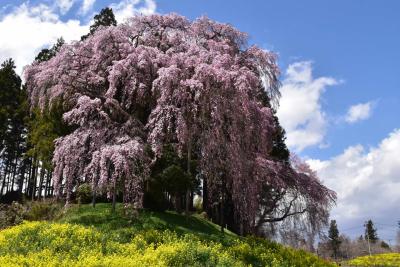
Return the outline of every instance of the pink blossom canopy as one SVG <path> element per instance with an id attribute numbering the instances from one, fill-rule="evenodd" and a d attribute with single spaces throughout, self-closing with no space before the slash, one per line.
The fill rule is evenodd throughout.
<path id="1" fill-rule="evenodd" d="M 65 180 L 67 194 L 80 179 L 90 177 L 94 188 L 106 188 L 118 182 L 123 183 L 126 200 L 142 206 L 143 183 L 148 176 L 152 160 L 144 151 L 147 144 L 151 147 L 156 158 L 162 154 L 163 144 L 175 143 L 180 153 L 185 153 L 189 144 L 199 162 L 200 175 L 207 181 L 210 202 L 215 201 L 224 190 L 230 192 L 234 206 L 236 220 L 249 229 L 254 227 L 259 210 L 261 192 L 265 184 L 283 188 L 291 186 L 288 173 L 294 174 L 289 165 L 275 161 L 269 156 L 272 148 L 272 137 L 276 130 L 273 108 L 278 98 L 279 74 L 275 54 L 246 44 L 247 35 L 228 25 L 215 22 L 203 17 L 192 22 L 176 14 L 164 15 L 136 16 L 123 24 L 100 29 L 86 40 L 63 46 L 56 56 L 48 61 L 40 63 L 36 62 L 24 69 L 31 106 L 44 107 L 61 100 L 65 109 L 64 120 L 76 129 L 68 135 L 57 139 L 53 162 L 55 167 L 54 180 L 58 187 Z M 267 96 L 268 103 L 263 102 L 263 96 Z"/>

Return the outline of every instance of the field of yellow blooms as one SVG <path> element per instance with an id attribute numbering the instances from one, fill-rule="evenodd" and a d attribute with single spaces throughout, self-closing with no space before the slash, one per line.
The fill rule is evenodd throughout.
<path id="1" fill-rule="evenodd" d="M 378 254 L 370 256 L 368 256 L 358 257 L 348 262 L 348 265 L 353 266 L 361 266 L 366 267 L 371 266 L 392 267 L 400 267 L 400 253 L 387 253 L 383 254 Z"/>
<path id="2" fill-rule="evenodd" d="M 291 249 L 267 240 L 258 238 L 240 238 L 232 233 L 218 236 L 219 230 L 212 223 L 206 220 L 193 217 L 187 223 L 184 216 L 177 214 L 160 213 L 156 214 L 143 214 L 134 222 L 129 221 L 118 215 L 111 215 L 107 207 L 99 205 L 95 210 L 88 207 L 73 209 L 62 218 L 54 221 L 25 221 L 21 224 L 0 231 L 0 266 L 66 266 L 70 267 L 75 266 L 181 266 L 267 266 L 280 267 L 305 266 L 322 267 L 336 266 L 331 263 L 323 260 L 312 254 L 304 251 Z"/>
<path id="3" fill-rule="evenodd" d="M 25 222 L 20 225 L 0 231 L 0 266 L 246 266 L 250 264 L 254 266 L 271 266 L 275 267 L 292 266 L 333 266 L 308 253 L 285 248 L 276 244 L 256 239 L 235 240 L 227 247 L 219 243 L 202 241 L 194 235 L 188 234 L 180 237 L 175 232 L 167 231 L 148 230 L 138 233 L 127 243 L 118 242 L 118 238 L 112 235 L 108 236 L 90 227 L 84 227 L 79 225 L 43 222 Z"/>

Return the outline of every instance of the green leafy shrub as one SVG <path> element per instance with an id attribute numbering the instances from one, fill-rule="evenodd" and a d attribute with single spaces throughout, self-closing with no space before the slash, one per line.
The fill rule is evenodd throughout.
<path id="1" fill-rule="evenodd" d="M 206 212 L 204 211 L 200 213 L 200 217 L 204 219 L 208 219 L 208 216 Z"/>
<path id="2" fill-rule="evenodd" d="M 28 207 L 26 212 L 24 215 L 24 219 L 31 220 L 29 221 L 47 220 L 51 220 L 55 218 L 60 215 L 62 208 L 61 204 L 56 203 L 51 201 L 34 201 L 36 202 L 31 202 L 27 204 Z"/>
<path id="3" fill-rule="evenodd" d="M 137 209 L 134 205 L 130 204 L 124 204 L 124 216 L 131 222 L 135 221 L 139 217 L 139 213 Z"/>
<path id="4" fill-rule="evenodd" d="M 0 204 L 0 229 L 2 229 L 19 224 L 22 222 L 25 215 L 27 211 L 27 208 L 21 204 L 17 202 L 12 202 L 12 204 L 10 205 L 4 204 Z"/>
<path id="5" fill-rule="evenodd" d="M 85 184 L 81 184 L 77 189 L 76 195 L 78 203 L 82 204 L 86 204 L 91 203 L 93 195 L 92 196 L 92 191 L 91 186 L 87 183 L 83 183 Z"/>

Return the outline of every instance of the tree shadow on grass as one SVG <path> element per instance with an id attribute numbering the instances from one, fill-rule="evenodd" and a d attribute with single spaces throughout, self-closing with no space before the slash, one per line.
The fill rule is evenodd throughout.
<path id="1" fill-rule="evenodd" d="M 128 239 L 134 235 L 134 233 L 143 230 L 171 230 L 181 235 L 186 234 L 194 234 L 204 239 L 222 242 L 238 236 L 228 231 L 223 234 L 220 231 L 219 226 L 195 214 L 188 217 L 188 219 L 183 215 L 171 211 L 159 212 L 144 210 L 140 212 L 138 218 L 134 219 L 130 219 L 124 216 L 123 207 L 122 203 L 117 204 L 115 213 L 111 212 L 111 203 L 98 203 L 95 208 L 88 205 L 83 205 L 71 207 L 60 222 L 64 222 L 94 227 L 105 233 L 118 235 L 123 239 Z"/>

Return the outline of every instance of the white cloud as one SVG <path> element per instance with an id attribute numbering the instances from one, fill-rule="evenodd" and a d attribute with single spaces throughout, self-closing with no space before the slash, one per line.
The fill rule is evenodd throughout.
<path id="1" fill-rule="evenodd" d="M 326 161 L 316 160 L 307 160 L 311 167 L 316 170 L 319 176 L 325 185 L 337 192 L 338 196 L 337 206 L 332 210 L 332 219 L 337 219 L 339 224 L 342 229 L 356 226 L 362 227 L 363 222 L 370 218 L 377 223 L 381 222 L 395 225 L 399 218 L 400 210 L 400 128 L 389 134 L 377 147 L 369 148 L 367 151 L 363 146 L 359 145 L 349 147 L 341 154 Z M 380 233 L 387 236 L 391 233 L 385 232 L 383 228 Z M 358 229 L 358 235 L 362 229 Z"/>
<path id="2" fill-rule="evenodd" d="M 87 12 L 91 10 L 96 0 L 83 0 L 83 1 L 80 11 L 83 14 L 87 14 Z"/>
<path id="3" fill-rule="evenodd" d="M 57 0 L 56 3 L 57 6 L 59 7 L 61 14 L 65 14 L 66 13 L 70 10 L 73 5 L 75 1 L 76 0 Z"/>
<path id="4" fill-rule="evenodd" d="M 64 22 L 60 19 L 59 14 L 63 14 L 69 11 L 77 0 L 58 0 L 51 6 L 45 4 L 31 5 L 28 1 L 12 9 L 6 8 L 12 12 L 0 14 L 0 35 L 7 38 L 0 38 L 0 63 L 10 57 L 15 60 L 17 67 L 17 71 L 20 75 L 24 66 L 31 63 L 39 51 L 44 47 L 48 47 L 54 44 L 58 38 L 62 36 L 67 42 L 74 40 L 79 40 L 82 35 L 86 34 L 89 30 L 89 24 L 83 24 L 77 19 L 70 19 Z M 146 15 L 154 13 L 156 9 L 156 3 L 152 0 L 123 0 L 110 6 L 114 9 L 114 12 L 117 20 L 121 22 L 128 17 L 138 14 L 144 14 Z M 86 12 L 90 10 L 96 0 L 83 0 L 81 10 Z"/>
<path id="5" fill-rule="evenodd" d="M 286 71 L 286 76 L 282 83 L 280 105 L 277 114 L 282 125 L 287 133 L 287 145 L 298 152 L 302 151 L 304 148 L 315 145 L 325 146 L 323 139 L 325 135 L 327 123 L 326 115 L 321 108 L 321 97 L 327 86 L 337 85 L 340 82 L 330 77 L 324 77 L 314 78 L 312 75 L 312 63 L 308 61 L 303 61 L 291 64 Z"/>
<path id="6" fill-rule="evenodd" d="M 372 103 L 370 102 L 366 102 L 368 103 L 362 103 L 355 105 L 351 106 L 348 111 L 345 118 L 346 122 L 350 123 L 354 123 L 358 121 L 364 120 L 369 118 L 372 112 Z"/>
<path id="7" fill-rule="evenodd" d="M 80 36 L 88 32 L 88 25 L 81 25 L 80 21 L 71 19 L 65 22 L 60 20 L 59 16 L 53 9 L 46 5 L 42 4 L 35 6 L 30 6 L 26 3 L 24 3 L 0 19 L 0 36 L 6 36 L 6 38 L 0 38 L 0 62 L 11 57 L 15 60 L 17 67 L 17 72 L 21 74 L 23 66 L 32 62 L 39 51 L 44 47 L 48 47 L 55 43 L 56 39 L 62 36 L 67 42 L 73 40 L 79 39 Z"/>
<path id="8" fill-rule="evenodd" d="M 133 16 L 137 14 L 149 15 L 155 13 L 156 9 L 156 4 L 154 0 L 124 0 L 120 2 L 112 4 L 109 6 L 113 9 L 116 19 L 119 23 L 123 22 L 128 18 Z"/>

